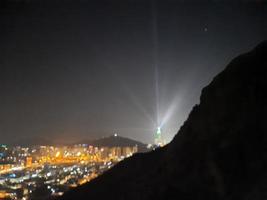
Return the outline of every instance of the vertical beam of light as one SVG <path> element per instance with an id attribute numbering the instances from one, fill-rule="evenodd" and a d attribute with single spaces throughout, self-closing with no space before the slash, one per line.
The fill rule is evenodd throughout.
<path id="1" fill-rule="evenodd" d="M 160 123 L 160 116 L 159 112 L 160 108 L 159 101 L 160 101 L 159 96 L 159 86 L 158 67 L 158 57 L 159 53 L 158 34 L 157 9 L 157 4 L 156 0 L 151 0 L 152 12 L 152 26 L 153 50 L 153 61 L 154 69 L 155 91 L 156 109 L 156 121 L 158 126 Z"/>
<path id="2" fill-rule="evenodd" d="M 180 102 L 180 98 L 179 98 L 178 94 L 174 97 L 169 106 L 167 106 L 167 109 L 163 114 L 161 108 L 161 103 L 165 102 L 161 102 L 160 93 L 160 81 L 159 77 L 160 71 L 159 47 L 159 40 L 158 19 L 158 9 L 157 0 L 151 0 L 151 9 L 152 17 L 151 15 L 152 23 L 152 30 L 153 60 L 154 77 L 155 93 L 155 106 L 156 112 L 155 110 L 156 116 L 156 120 L 157 124 L 156 128 L 160 127 L 161 129 L 168 122 L 173 115 L 177 108 Z"/>
<path id="3" fill-rule="evenodd" d="M 156 65 L 155 67 L 155 88 L 156 104 L 156 115 L 157 115 L 156 117 L 157 127 L 160 123 L 160 119 L 159 108 L 160 110 L 159 105 L 159 86 L 158 73 L 158 69 Z"/>

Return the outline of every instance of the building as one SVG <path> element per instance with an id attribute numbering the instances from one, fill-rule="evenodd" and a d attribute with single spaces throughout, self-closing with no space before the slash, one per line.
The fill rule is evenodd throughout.
<path id="1" fill-rule="evenodd" d="M 158 127 L 155 135 L 155 141 L 154 142 L 156 146 L 164 146 L 164 140 L 163 142 L 162 136 L 161 127 Z"/>
<path id="2" fill-rule="evenodd" d="M 32 167 L 32 157 L 26 157 L 25 167 Z"/>

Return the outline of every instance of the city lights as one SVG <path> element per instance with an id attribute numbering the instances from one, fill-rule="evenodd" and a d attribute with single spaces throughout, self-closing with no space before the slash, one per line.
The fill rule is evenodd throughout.
<path id="1" fill-rule="evenodd" d="M 70 188 L 79 186 L 88 182 L 112 167 L 116 163 L 132 155 L 138 151 L 137 146 L 122 147 L 118 146 L 112 147 L 97 147 L 86 145 L 60 146 L 37 146 L 29 148 L 18 147 L 9 147 L 5 145 L 0 145 L 0 151 L 1 155 L 0 160 L 0 183 L 1 187 L 0 192 L 0 199 L 9 199 L 13 200 L 20 199 L 28 200 L 36 198 L 36 192 L 41 186 L 45 186 L 48 196 L 61 196 Z M 116 133 L 113 137 L 117 137 Z"/>

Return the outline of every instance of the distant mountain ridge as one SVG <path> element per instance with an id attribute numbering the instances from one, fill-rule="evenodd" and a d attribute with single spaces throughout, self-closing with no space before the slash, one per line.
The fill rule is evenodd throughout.
<path id="1" fill-rule="evenodd" d="M 25 146 L 46 145 L 52 145 L 58 146 L 56 145 L 63 146 L 70 146 L 78 144 L 86 144 L 99 147 L 104 147 L 102 146 L 109 147 L 131 147 L 136 146 L 138 147 L 138 151 L 143 152 L 147 151 L 147 145 L 138 141 L 129 138 L 123 137 L 116 135 L 110 135 L 112 136 L 103 137 L 98 139 L 88 140 L 82 140 L 78 142 L 72 143 L 64 143 L 46 139 L 41 137 L 30 138 L 26 139 L 21 139 L 10 144 L 12 146 Z"/>
<path id="2" fill-rule="evenodd" d="M 193 108 L 186 121 L 172 141 L 164 147 L 148 153 L 135 155 L 119 163 L 110 170 L 87 184 L 74 189 L 62 196 L 59 200 L 93 199 L 104 200 L 108 199 L 125 200 L 150 200 L 154 199 L 163 200 L 177 199 L 182 200 L 260 200 L 267 199 L 267 69 L 267 42 L 265 41 L 249 52 L 235 58 L 221 73 L 216 76 L 208 86 L 203 89 L 200 99 L 200 103 Z"/>
<path id="3" fill-rule="evenodd" d="M 88 144 L 93 146 L 102 147 L 130 147 L 137 146 L 139 152 L 146 152 L 147 150 L 147 145 L 138 141 L 124 137 L 123 137 L 116 134 L 106 137 L 103 137 L 99 139 L 93 140 L 87 140 L 81 141 L 78 143 L 84 144 Z"/>

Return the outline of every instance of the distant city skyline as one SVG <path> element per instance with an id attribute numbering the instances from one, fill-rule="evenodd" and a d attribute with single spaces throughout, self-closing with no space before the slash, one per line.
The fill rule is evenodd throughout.
<path id="1" fill-rule="evenodd" d="M 153 143 L 158 126 L 160 126 L 163 140 L 170 141 L 177 132 L 187 117 L 193 105 L 198 104 L 201 89 L 237 55 L 248 51 L 266 38 L 267 32 L 266 27 L 267 11 L 263 1 L 245 2 L 239 4 L 222 1 L 209 1 L 205 3 L 165 0 L 153 1 L 149 0 L 139 1 L 124 0 L 112 1 L 93 0 L 88 2 L 80 0 L 60 1 L 9 0 L 0 6 L 0 131 L 1 143 L 11 143 L 15 140 L 40 137 L 63 142 L 70 142 L 82 139 L 98 138 L 116 133 L 145 143 Z"/>

